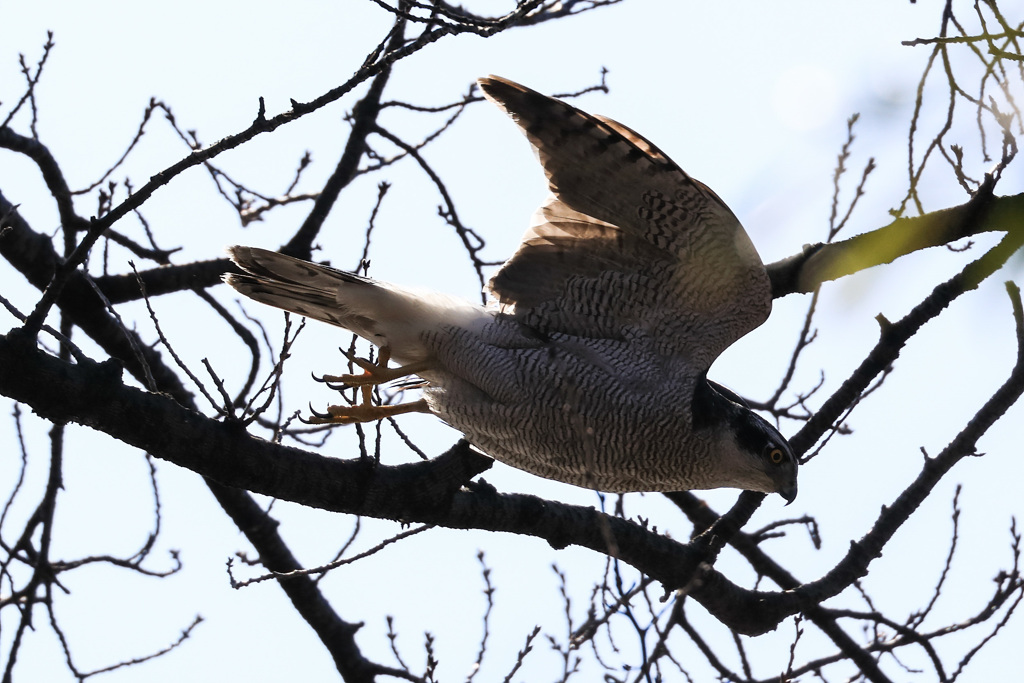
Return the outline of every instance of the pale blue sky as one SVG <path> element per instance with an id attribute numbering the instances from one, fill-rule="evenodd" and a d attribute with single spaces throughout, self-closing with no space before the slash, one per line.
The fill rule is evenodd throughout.
<path id="1" fill-rule="evenodd" d="M 578 106 L 618 119 L 648 137 L 731 204 L 767 263 L 826 237 L 833 169 L 850 113 L 862 114 L 844 197 L 869 155 L 879 164 L 848 230 L 859 233 L 885 224 L 905 189 L 908 115 L 927 49 L 901 46 L 899 41 L 936 34 L 940 9 L 927 2 L 677 2 L 630 0 L 605 10 L 484 40 L 469 36 L 442 40 L 395 68 L 386 96 L 434 106 L 456 100 L 477 76 L 497 73 L 549 93 L 590 86 L 606 66 L 611 93 L 581 97 Z M 40 133 L 75 188 L 91 181 L 121 154 L 151 96 L 170 104 L 180 125 L 207 143 L 247 127 L 262 95 L 271 115 L 347 80 L 389 25 L 389 18 L 369 0 L 275 4 L 183 0 L 171 6 L 101 2 L 4 3 L 0 16 L 0 117 L 23 91 L 16 54 L 34 64 L 49 28 L 57 41 L 38 92 Z M 196 475 L 159 462 L 164 512 L 161 551 L 180 547 L 186 571 L 163 583 L 107 568 L 79 570 L 63 578 L 72 595 L 59 595 L 58 613 L 83 670 L 146 654 L 172 642 L 197 612 L 207 618 L 184 647 L 161 660 L 109 675 L 105 681 L 336 679 L 332 663 L 273 582 L 234 592 L 228 585 L 223 564 L 247 542 L 226 519 Z M 826 545 L 818 552 L 797 532 L 775 544 L 789 569 L 801 579 L 818 578 L 860 537 L 919 467 L 921 446 L 936 454 L 1001 382 L 1014 362 L 1013 323 L 1001 281 L 1021 277 L 1019 262 L 963 298 L 908 345 L 884 389 L 854 413 L 853 430 L 802 471 L 800 497 L 789 509 L 769 498 L 751 526 L 806 513 L 819 519 Z M 578 548 L 555 552 L 536 539 L 444 530 L 422 535 L 333 574 L 321 584 L 343 619 L 367 622 L 358 639 L 369 658 L 389 663 L 384 614 L 395 614 L 406 660 L 421 663 L 423 631 L 436 635 L 441 680 L 462 679 L 474 660 L 483 606 L 477 548 L 485 551 L 497 588 L 490 657 L 479 680 L 501 680 L 533 625 L 565 639 L 553 561 L 570 573 L 577 620 L 583 618 L 591 581 L 603 572 L 604 558 Z M 979 445 L 986 457 L 963 462 L 891 544 L 866 581 L 880 608 L 896 620 L 926 603 L 948 547 L 952 488 L 962 481 L 960 551 L 933 626 L 968 617 L 987 599 L 995 573 L 1009 564 L 1009 516 L 1022 514 L 1021 407 L 1017 405 Z M 352 267 L 380 179 L 395 184 L 380 214 L 372 258 L 375 277 L 476 297 L 477 284 L 453 234 L 435 217 L 439 197 L 411 164 L 353 182 L 332 214 L 319 242 L 337 266 Z M 511 253 L 544 191 L 543 178 L 523 138 L 497 109 L 480 104 L 427 157 L 446 180 L 464 220 L 487 239 L 486 259 L 501 260 Z M 58 504 L 58 555 L 131 554 L 149 532 L 151 500 L 142 456 L 84 428 L 70 428 L 65 493 Z M 817 338 L 794 385 L 807 389 L 825 372 L 827 396 L 876 342 L 878 312 L 895 320 L 964 263 L 964 256 L 936 249 L 824 288 Z M 289 207 L 244 230 L 198 168 L 158 192 L 143 210 L 163 246 L 185 246 L 179 261 L 216 257 L 232 242 L 275 247 L 287 239 L 307 207 Z M 271 195 L 285 189 L 304 150 L 314 153 L 305 190 L 330 173 L 348 129 L 341 118 L 357 100 L 348 98 L 216 160 L 234 177 Z M 769 395 L 784 371 L 807 301 L 792 295 L 778 302 L 770 321 L 729 350 L 711 371 L 714 378 L 755 399 Z M 190 364 L 206 356 L 229 381 L 241 380 L 235 350 L 215 340 L 225 332 L 192 296 L 180 295 L 153 300 L 167 333 Z M 351 518 L 277 504 L 283 534 L 303 562 L 327 561 L 350 532 Z M 306 378 L 337 368 L 338 331 L 311 324 L 291 364 L 291 410 L 326 404 L 330 394 Z M 0 188 L 39 232 L 53 232 L 58 222 L 35 169 L 20 157 L 0 153 Z M 41 613 L 37 630 L 20 652 L 19 680 L 71 681 Z M 170 130 L 156 122 L 124 171 L 137 186 L 187 152 Z M 498 487 L 593 506 L 596 496 L 497 465 L 484 476 Z M 1024 621 L 1019 616 L 960 680 L 995 680 L 1018 655 Z M 792 621 L 750 645 L 765 676 L 785 667 Z M 689 530 L 681 515 L 657 497 L 631 495 L 626 507 L 680 536 Z M 401 421 L 429 454 L 443 450 L 458 436 L 427 415 Z M 36 491 L 45 479 L 46 424 L 27 416 L 26 428 L 34 459 L 26 489 Z M 0 490 L 5 494 L 18 466 L 10 420 L 0 421 Z M 540 641 L 520 681 L 556 679 L 555 655 Z M 5 295 L 27 310 L 36 296 L 5 263 L 0 263 Z M 964 202 L 963 192 L 938 173 L 928 197 L 932 210 Z M 365 546 L 400 529 L 395 524 L 364 520 Z M 326 452 L 348 457 L 351 434 L 336 434 Z M 737 558 L 726 553 L 718 566 L 730 576 L 745 577 Z M 721 511 L 736 498 L 733 490 L 705 495 Z M 805 652 L 831 653 L 834 647 L 810 635 Z M 13 621 L 4 614 L 0 652 L 7 652 Z M 154 336 L 138 306 L 128 308 L 148 339 Z M 952 640 L 946 666 L 954 666 L 966 642 Z M 281 316 L 247 306 L 277 331 Z M 1019 172 L 1000 187 L 1004 194 L 1020 190 Z M 1022 3 L 1003 2 L 1003 11 L 1019 20 Z M 388 111 L 388 123 L 402 127 L 410 116 Z M 34 497 L 27 493 L 11 514 L 25 514 Z M 126 256 L 117 254 L 111 270 L 124 273 Z M 975 149 L 969 128 L 963 127 L 964 146 Z M 78 205 L 87 216 L 95 209 L 90 199 Z M 692 663 L 699 655 L 680 643 Z M 987 167 L 969 159 L 978 176 Z"/>

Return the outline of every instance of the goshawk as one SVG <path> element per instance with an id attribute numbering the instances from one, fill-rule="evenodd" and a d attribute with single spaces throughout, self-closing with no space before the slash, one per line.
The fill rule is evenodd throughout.
<path id="1" fill-rule="evenodd" d="M 348 423 L 374 420 L 406 412 L 431 412 L 464 434 L 472 444 L 500 461 L 547 478 L 608 492 L 689 490 L 730 487 L 780 494 L 789 502 L 797 493 L 797 460 L 782 435 L 732 393 L 705 378 L 710 365 L 728 346 L 766 320 L 771 308 L 771 290 L 765 268 L 738 219 L 712 190 L 689 176 L 652 143 L 617 121 L 594 115 L 493 75 L 478 81 L 486 97 L 506 111 L 530 139 L 548 178 L 551 195 L 536 213 L 515 254 L 495 273 L 488 286 L 494 302 L 485 307 L 444 295 L 412 290 L 256 248 L 232 246 L 230 256 L 245 273 L 225 275 L 229 285 L 254 300 L 345 328 L 381 347 L 381 363 L 360 362 L 365 374 L 326 378 L 350 386 L 371 386 L 415 374 L 424 381 L 423 399 L 404 404 L 373 406 L 365 389 L 363 406 L 331 406 L 317 422 Z"/>

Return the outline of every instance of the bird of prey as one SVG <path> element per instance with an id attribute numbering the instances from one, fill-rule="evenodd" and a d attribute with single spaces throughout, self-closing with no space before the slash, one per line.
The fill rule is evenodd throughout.
<path id="1" fill-rule="evenodd" d="M 488 307 L 378 281 L 258 248 L 235 246 L 228 251 L 244 274 L 226 274 L 227 284 L 256 301 L 345 328 L 381 347 L 379 362 L 359 361 L 364 374 L 327 377 L 329 381 L 364 387 L 362 406 L 333 406 L 313 421 L 332 424 L 370 421 L 407 412 L 430 412 L 462 432 L 473 445 L 500 461 L 547 478 L 607 492 L 668 491 L 730 487 L 779 494 L 790 502 L 797 494 L 797 460 L 783 436 L 734 394 L 706 378 L 710 366 L 729 345 L 767 320 L 771 306 L 771 286 L 761 260 L 737 218 L 713 191 L 687 174 L 652 143 L 617 121 L 597 116 L 494 75 L 478 81 L 486 97 L 508 113 L 530 140 L 548 178 L 551 195 L 536 213 L 515 254 L 497 271 L 487 286 L 494 300 Z M 414 375 L 423 380 L 423 399 L 398 405 L 371 405 L 368 387 Z"/>

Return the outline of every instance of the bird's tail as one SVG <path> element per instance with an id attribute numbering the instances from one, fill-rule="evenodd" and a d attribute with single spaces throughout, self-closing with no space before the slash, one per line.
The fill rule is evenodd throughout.
<path id="1" fill-rule="evenodd" d="M 380 285 L 373 280 L 333 268 L 258 248 L 242 246 L 228 247 L 229 256 L 245 273 L 228 273 L 223 276 L 224 281 L 236 290 L 255 301 L 344 328 L 379 344 L 384 343 L 378 339 L 382 332 L 374 319 L 370 316 L 376 300 L 380 298 Z"/>
<path id="2" fill-rule="evenodd" d="M 390 347 L 393 359 L 403 364 L 424 360 L 432 356 L 429 340 L 456 328 L 477 328 L 492 319 L 485 309 L 462 300 L 437 293 L 408 289 L 255 247 L 233 246 L 228 249 L 231 258 L 245 273 L 226 273 L 223 280 L 240 293 L 259 302 L 347 329 L 377 345 Z"/>

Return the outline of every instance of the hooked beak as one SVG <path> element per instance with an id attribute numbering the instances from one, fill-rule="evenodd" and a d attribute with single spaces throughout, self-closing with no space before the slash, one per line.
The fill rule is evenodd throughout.
<path id="1" fill-rule="evenodd" d="M 778 490 L 779 495 L 783 497 L 786 501 L 787 506 L 795 500 L 798 492 L 797 482 L 794 480 L 791 484 L 785 485 Z"/>

